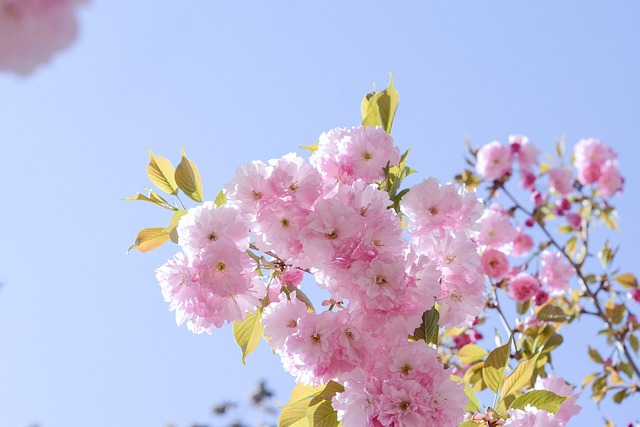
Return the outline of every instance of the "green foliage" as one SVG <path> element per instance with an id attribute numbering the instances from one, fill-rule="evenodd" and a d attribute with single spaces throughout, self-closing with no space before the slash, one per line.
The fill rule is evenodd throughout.
<path id="1" fill-rule="evenodd" d="M 256 350 L 264 331 L 261 321 L 262 317 L 262 308 L 258 308 L 255 314 L 248 314 L 246 320 L 241 322 L 237 321 L 233 323 L 233 334 L 235 340 L 242 352 L 242 360 L 243 364 L 246 364 L 246 356 Z"/>
<path id="2" fill-rule="evenodd" d="M 134 245 L 130 246 L 129 251 L 133 249 L 137 249 L 142 253 L 150 251 L 159 247 L 169 240 L 170 235 L 166 228 L 162 227 L 156 227 L 152 228 L 146 228 L 142 230 L 137 234 Z"/>
<path id="3" fill-rule="evenodd" d="M 423 313 L 421 325 L 415 329 L 414 333 L 411 338 L 415 340 L 424 340 L 427 344 L 431 343 L 438 344 L 438 331 L 439 313 L 436 307 L 434 307 Z"/>
<path id="4" fill-rule="evenodd" d="M 508 342 L 490 352 L 484 363 L 484 366 L 482 370 L 482 376 L 488 388 L 497 393 L 499 389 L 505 369 L 509 360 L 510 355 L 511 337 Z"/>
<path id="5" fill-rule="evenodd" d="M 342 425 L 337 420 L 337 413 L 331 406 L 331 400 L 335 394 L 344 391 L 344 387 L 338 383 L 331 381 L 325 385 L 314 387 L 303 384 L 299 384 L 293 389 L 288 403 L 284 405 L 280 414 L 278 422 L 278 427 L 336 427 Z"/>
<path id="6" fill-rule="evenodd" d="M 560 396 L 552 392 L 545 390 L 533 390 L 519 396 L 513 401 L 509 407 L 509 409 L 519 409 L 524 410 L 526 405 L 530 405 L 542 410 L 555 414 L 559 409 L 561 405 L 568 397 Z"/>
<path id="7" fill-rule="evenodd" d="M 554 305 L 545 305 L 538 311 L 537 315 L 537 319 L 541 321 L 560 322 L 570 322 L 573 317 L 567 314 L 560 308 Z"/>
<path id="8" fill-rule="evenodd" d="M 456 356 L 460 361 L 462 365 L 469 365 L 473 363 L 481 360 L 485 358 L 489 353 L 483 348 L 475 344 L 468 344 L 459 349 Z"/>
<path id="9" fill-rule="evenodd" d="M 175 172 L 175 180 L 180 188 L 188 197 L 196 202 L 201 203 L 203 200 L 203 195 L 202 184 L 199 171 L 194 162 L 188 159 L 183 148 L 182 151 L 182 159 Z"/>
<path id="10" fill-rule="evenodd" d="M 147 173 L 150 180 L 155 185 L 161 190 L 168 194 L 176 195 L 178 191 L 178 186 L 175 179 L 175 170 L 171 162 L 166 158 L 154 155 L 149 148 L 150 160 L 147 169 Z"/>
<path id="11" fill-rule="evenodd" d="M 389 86 L 381 92 L 377 93 L 373 92 L 366 94 L 362 102 L 361 109 L 363 120 L 362 125 L 374 127 L 381 126 L 390 135 L 399 101 L 399 94 L 393 86 L 393 80 L 390 74 Z"/>
<path id="12" fill-rule="evenodd" d="M 504 381 L 500 390 L 503 401 L 508 396 L 519 391 L 523 388 L 531 385 L 531 379 L 534 373 L 538 356 L 537 355 L 532 358 L 527 360 L 521 360 L 513 371 Z"/>

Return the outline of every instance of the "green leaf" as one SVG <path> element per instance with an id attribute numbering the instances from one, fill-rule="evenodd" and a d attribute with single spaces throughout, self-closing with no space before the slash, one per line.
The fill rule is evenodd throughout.
<path id="1" fill-rule="evenodd" d="M 182 151 L 182 159 L 175 172 L 175 180 L 180 189 L 191 199 L 197 202 L 201 203 L 203 199 L 203 195 L 202 184 L 199 171 L 194 162 L 188 159 L 183 148 Z"/>
<path id="2" fill-rule="evenodd" d="M 489 353 L 485 349 L 475 344 L 467 344 L 460 349 L 456 355 L 457 358 L 461 361 L 462 365 L 469 365 L 475 362 L 483 359 Z"/>
<path id="3" fill-rule="evenodd" d="M 572 238 L 568 240 L 565 246 L 566 251 L 569 256 L 569 257 L 573 259 L 575 255 L 577 246 L 577 238 L 578 237 L 574 236 Z"/>
<path id="4" fill-rule="evenodd" d="M 169 234 L 164 227 L 155 227 L 153 228 L 146 228 L 142 230 L 137 234 L 134 245 L 133 245 L 127 250 L 138 249 L 142 253 L 153 250 L 161 246 L 168 241 L 170 237 Z"/>
<path id="5" fill-rule="evenodd" d="M 337 419 L 337 411 L 333 409 L 330 401 L 324 400 L 319 401 L 321 402 L 307 408 L 307 419 L 309 423 L 309 426 L 316 427 L 336 427 L 342 425 Z"/>
<path id="6" fill-rule="evenodd" d="M 613 252 L 610 246 L 608 241 L 606 241 L 602 248 L 599 250 L 598 254 L 598 258 L 600 261 L 603 267 L 606 268 L 612 259 L 613 257 Z"/>
<path id="7" fill-rule="evenodd" d="M 621 274 L 615 277 L 615 279 L 618 283 L 626 288 L 630 289 L 637 288 L 638 286 L 638 282 L 636 278 L 633 274 L 629 273 L 624 273 L 626 274 Z"/>
<path id="8" fill-rule="evenodd" d="M 315 405 L 318 401 L 322 400 L 331 401 L 334 396 L 338 393 L 344 392 L 344 386 L 332 380 L 330 380 L 315 397 L 311 400 L 310 405 Z"/>
<path id="9" fill-rule="evenodd" d="M 604 363 L 604 359 L 602 358 L 597 350 L 591 347 L 588 347 L 588 352 L 589 356 L 593 361 L 597 363 L 602 364 Z"/>
<path id="10" fill-rule="evenodd" d="M 432 343 L 437 344 L 438 338 L 438 331 L 439 313 L 435 306 L 431 309 L 424 312 L 422 318 L 422 322 L 420 326 L 416 328 L 412 337 L 416 340 L 424 340 L 427 344 Z"/>
<path id="11" fill-rule="evenodd" d="M 628 390 L 624 389 L 614 394 L 613 398 L 614 402 L 619 404 L 620 403 L 626 398 L 630 395 L 629 394 Z"/>
<path id="12" fill-rule="evenodd" d="M 301 149 L 309 150 L 310 154 L 318 150 L 319 145 L 319 141 L 318 141 L 313 144 L 305 146 L 300 146 Z"/>
<path id="13" fill-rule="evenodd" d="M 286 285 L 282 287 L 288 295 L 295 290 L 296 294 L 296 299 L 297 299 L 302 302 L 306 305 L 308 309 L 315 312 L 315 309 L 309 297 L 302 291 L 298 288 L 294 286 L 290 285 Z"/>
<path id="14" fill-rule="evenodd" d="M 615 218 L 616 217 L 616 213 L 614 209 L 610 207 L 601 211 L 600 215 L 600 219 L 603 221 L 606 226 L 614 230 L 619 230 L 619 227 L 617 222 Z"/>
<path id="15" fill-rule="evenodd" d="M 560 308 L 556 306 L 552 305 L 545 305 L 538 311 L 537 315 L 537 319 L 541 321 L 562 322 L 567 322 L 572 320 L 572 316 L 568 315 Z"/>
<path id="16" fill-rule="evenodd" d="M 147 169 L 147 173 L 150 180 L 155 185 L 161 190 L 169 194 L 175 195 L 178 191 L 178 187 L 174 177 L 175 171 L 171 162 L 166 158 L 154 155 L 149 148 L 150 160 Z"/>
<path id="17" fill-rule="evenodd" d="M 526 405 L 530 405 L 542 410 L 555 414 L 556 414 L 563 402 L 568 399 L 568 397 L 560 396 L 555 393 L 545 390 L 533 390 L 519 396 L 513 401 L 509 407 L 509 409 L 517 409 L 524 410 Z"/>
<path id="18" fill-rule="evenodd" d="M 637 336 L 632 333 L 630 333 L 629 337 L 629 341 L 630 345 L 636 354 L 639 350 L 639 344 Z"/>
<path id="19" fill-rule="evenodd" d="M 170 221 L 169 227 L 166 228 L 166 230 L 169 234 L 172 241 L 177 244 L 178 240 L 177 227 L 181 218 L 189 212 L 183 209 L 175 212 Z"/>
<path id="20" fill-rule="evenodd" d="M 226 195 L 224 191 L 225 190 L 220 190 L 214 201 L 216 207 L 220 207 L 226 204 Z"/>
<path id="21" fill-rule="evenodd" d="M 507 343 L 491 351 L 484 363 L 484 366 L 482 370 L 482 376 L 487 386 L 494 392 L 498 392 L 505 368 L 509 360 L 510 354 L 511 337 Z"/>
<path id="22" fill-rule="evenodd" d="M 387 133 L 390 134 L 393 124 L 395 114 L 398 106 L 399 98 L 399 94 L 393 86 L 393 81 L 391 73 L 390 75 L 389 86 L 384 90 L 369 97 L 366 95 L 361 109 L 363 114 L 363 125 L 373 127 L 382 126 Z"/>
<path id="23" fill-rule="evenodd" d="M 471 420 L 467 420 L 460 424 L 458 427 L 477 427 L 480 425 L 485 425 L 484 423 L 480 424 L 477 423 Z"/>
<path id="24" fill-rule="evenodd" d="M 288 427 L 296 425 L 301 426 L 307 426 L 306 420 L 307 418 L 307 409 L 311 400 L 326 387 L 322 385 L 316 387 L 312 387 L 304 384 L 298 384 L 293 389 L 288 403 L 283 407 L 278 420 L 278 427 Z M 296 424 L 302 420 L 303 424 Z"/>
<path id="25" fill-rule="evenodd" d="M 465 410 L 472 413 L 481 410 L 481 405 L 475 393 L 471 387 L 461 378 L 455 375 L 451 375 L 451 380 L 459 384 L 462 383 L 464 384 L 464 392 L 467 397 L 468 401 L 465 406 Z"/>
<path id="26" fill-rule="evenodd" d="M 535 369 L 538 356 L 537 355 L 532 358 L 527 360 L 521 360 L 514 370 L 505 380 L 501 388 L 501 395 L 503 399 L 513 393 L 519 391 L 524 387 L 529 385 Z"/>
<path id="27" fill-rule="evenodd" d="M 249 313 L 245 321 L 237 321 L 233 323 L 233 329 L 234 339 L 242 351 L 242 360 L 243 364 L 246 364 L 246 357 L 256 349 L 259 343 L 264 331 L 261 321 L 262 317 L 262 308 L 258 308 L 255 314 Z"/>

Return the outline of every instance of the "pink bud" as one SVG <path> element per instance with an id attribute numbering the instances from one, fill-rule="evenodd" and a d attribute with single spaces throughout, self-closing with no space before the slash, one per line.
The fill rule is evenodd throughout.
<path id="1" fill-rule="evenodd" d="M 529 227 L 533 227 L 535 223 L 535 221 L 534 219 L 530 217 L 525 222 L 525 226 Z"/>
<path id="2" fill-rule="evenodd" d="M 583 184 L 590 184 L 596 182 L 600 177 L 601 172 L 600 167 L 597 163 L 593 162 L 588 162 L 580 169 L 578 173 L 578 177 L 579 181 Z"/>
<path id="3" fill-rule="evenodd" d="M 542 195 L 539 191 L 534 191 L 531 196 L 531 199 L 535 206 L 538 207 L 543 204 L 544 200 L 543 196 Z"/>
<path id="4" fill-rule="evenodd" d="M 573 213 L 567 213 L 566 216 L 567 221 L 570 227 L 576 229 L 580 228 L 581 224 L 581 218 L 579 214 Z"/>
<path id="5" fill-rule="evenodd" d="M 631 290 L 628 295 L 630 299 L 636 302 L 640 303 L 640 288 L 635 288 Z"/>
<path id="6" fill-rule="evenodd" d="M 544 290 L 540 290 L 535 296 L 535 300 L 534 301 L 535 305 L 540 306 L 544 304 L 548 301 L 549 297 L 548 293 Z"/>
<path id="7" fill-rule="evenodd" d="M 566 198 L 562 198 L 560 201 L 560 205 L 562 209 L 566 211 L 571 209 L 571 202 Z"/>
<path id="8" fill-rule="evenodd" d="M 510 148 L 512 153 L 518 153 L 520 150 L 521 146 L 519 141 L 515 141 L 510 144 Z"/>

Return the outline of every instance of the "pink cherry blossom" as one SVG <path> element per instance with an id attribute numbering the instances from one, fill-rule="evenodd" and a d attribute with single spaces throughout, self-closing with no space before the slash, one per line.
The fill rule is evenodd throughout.
<path id="1" fill-rule="evenodd" d="M 621 191 L 623 183 L 623 179 L 616 164 L 612 162 L 607 162 L 601 169 L 601 174 L 598 180 L 600 191 L 603 197 L 608 198 L 620 191 Z"/>
<path id="2" fill-rule="evenodd" d="M 77 35 L 76 8 L 85 1 L 79 0 L 0 0 L 0 69 L 10 71 L 20 75 L 26 75 L 32 72 L 39 65 L 50 60 L 54 53 L 67 47 L 73 42 Z"/>
<path id="3" fill-rule="evenodd" d="M 496 279 L 502 279 L 508 273 L 509 267 L 509 262 L 506 255 L 502 252 L 494 249 L 488 249 L 482 254 L 481 260 L 482 268 L 484 273 L 491 278 Z"/>
<path id="4" fill-rule="evenodd" d="M 492 181 L 500 178 L 507 174 L 511 169 L 511 164 L 513 159 L 511 150 L 507 147 L 504 146 L 497 141 L 493 141 L 479 148 L 477 155 L 477 159 L 476 170 L 481 177 L 488 181 Z"/>
<path id="5" fill-rule="evenodd" d="M 571 170 L 565 167 L 560 166 L 549 170 L 550 187 L 550 191 L 558 193 L 562 195 L 566 195 L 572 192 L 573 186 L 573 176 Z"/>
<path id="6" fill-rule="evenodd" d="M 628 292 L 628 298 L 632 300 L 633 301 L 640 303 L 640 288 L 634 288 Z"/>
<path id="7" fill-rule="evenodd" d="M 527 301 L 534 297 L 540 289 L 540 283 L 536 278 L 525 272 L 521 272 L 509 280 L 509 288 L 508 293 L 511 298 L 516 301 L 521 302 Z"/>
<path id="8" fill-rule="evenodd" d="M 516 230 L 516 234 L 513 241 L 513 247 L 510 255 L 517 257 L 521 257 L 526 256 L 533 247 L 534 243 L 533 238 L 529 235 L 523 232 L 523 231 L 519 226 Z"/>
<path id="9" fill-rule="evenodd" d="M 561 427 L 561 425 L 557 418 L 552 413 L 546 412 L 548 411 L 538 409 L 530 405 L 526 405 L 524 410 L 516 409 L 510 409 L 506 412 L 510 415 L 508 419 L 504 424 L 504 426 L 517 427 Z"/>
<path id="10" fill-rule="evenodd" d="M 551 295 L 559 295 L 568 289 L 570 280 L 575 274 L 575 269 L 569 264 L 565 260 L 563 256 L 560 252 L 556 251 L 544 250 L 540 256 L 541 267 L 540 276 L 540 280 L 549 288 Z"/>
<path id="11" fill-rule="evenodd" d="M 478 243 L 484 245 L 489 245 L 495 247 L 499 247 L 512 242 L 516 235 L 516 231 L 512 224 L 508 215 L 499 205 L 495 204 L 486 209 L 480 220 L 481 230 L 477 237 Z"/>

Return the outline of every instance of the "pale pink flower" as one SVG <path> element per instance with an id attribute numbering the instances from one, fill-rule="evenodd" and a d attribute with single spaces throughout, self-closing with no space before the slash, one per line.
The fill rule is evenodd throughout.
<path id="1" fill-rule="evenodd" d="M 567 213 L 565 217 L 566 217 L 568 225 L 573 228 L 575 229 L 579 229 L 581 227 L 581 223 L 582 219 L 580 215 L 576 213 Z"/>
<path id="2" fill-rule="evenodd" d="M 442 326 L 450 326 L 461 327 L 470 324 L 484 308 L 485 299 L 483 294 L 486 288 L 483 276 L 469 272 L 468 274 L 460 274 L 450 275 L 443 277 L 442 290 L 441 294 L 438 300 L 440 314 L 440 318 Z"/>
<path id="3" fill-rule="evenodd" d="M 266 202 L 272 198 L 273 192 L 272 188 L 268 181 L 271 168 L 266 166 L 263 162 L 257 161 L 253 161 L 240 167 L 236 171 L 236 177 L 226 185 L 224 189 L 227 201 L 227 206 L 235 207 L 241 214 L 245 218 L 250 221 L 254 219 L 259 210 Z"/>
<path id="4" fill-rule="evenodd" d="M 622 190 L 623 180 L 617 165 L 612 162 L 607 162 L 601 169 L 601 174 L 598 180 L 600 191 L 603 197 L 608 198 Z"/>
<path id="5" fill-rule="evenodd" d="M 572 172 L 568 168 L 559 166 L 549 170 L 550 187 L 550 191 L 558 193 L 562 195 L 566 195 L 572 192 L 573 188 L 573 177 Z"/>
<path id="6" fill-rule="evenodd" d="M 77 35 L 76 8 L 84 1 L 78 0 L 0 0 L 0 69 L 10 71 L 20 75 L 26 75 L 30 73 L 39 65 L 48 61 L 54 53 L 67 47 L 73 42 Z"/>
<path id="7" fill-rule="evenodd" d="M 237 210 L 229 207 L 224 206 L 217 208 L 214 203 L 210 201 L 191 209 L 180 220 L 177 227 L 178 239 L 180 245 L 184 251 L 190 254 L 196 254 L 206 247 L 218 241 L 229 240 L 243 250 L 247 250 L 249 237 L 249 228 L 239 219 Z"/>
<path id="8" fill-rule="evenodd" d="M 594 162 L 587 162 L 583 167 L 578 170 L 578 180 L 583 184 L 591 184 L 596 182 L 600 177 L 601 173 L 601 169 L 600 165 Z"/>
<path id="9" fill-rule="evenodd" d="M 526 256 L 533 247 L 534 243 L 533 238 L 529 235 L 523 232 L 523 231 L 519 226 L 516 230 L 516 234 L 513 241 L 513 247 L 510 255 L 517 257 L 521 257 Z"/>
<path id="10" fill-rule="evenodd" d="M 298 331 L 298 325 L 301 318 L 312 315 L 308 311 L 306 305 L 297 299 L 294 291 L 288 297 L 284 292 L 279 295 L 279 300 L 270 304 L 264 308 L 262 323 L 264 327 L 264 333 L 273 349 L 277 351 L 285 351 L 285 344 L 287 339 Z"/>
<path id="11" fill-rule="evenodd" d="M 534 389 L 539 390 L 547 390 L 561 396 L 570 398 L 563 402 L 555 416 L 559 423 L 560 427 L 562 427 L 566 425 L 571 417 L 578 414 L 581 410 L 581 407 L 576 402 L 581 393 L 574 394 L 574 386 L 565 382 L 562 378 L 556 377 L 555 373 L 551 373 L 547 378 L 538 377 L 534 386 Z"/>
<path id="12" fill-rule="evenodd" d="M 484 213 L 480 219 L 481 230 L 477 238 L 478 243 L 482 245 L 487 245 L 495 247 L 499 247 L 512 242 L 516 235 L 516 231 L 512 224 L 508 215 L 499 205 L 493 203 Z"/>
<path id="13" fill-rule="evenodd" d="M 380 127 L 374 128 L 366 126 L 361 126 L 353 129 L 350 133 L 350 140 L 346 145 L 341 161 L 342 168 L 350 176 L 352 180 L 361 180 L 367 183 L 373 183 L 382 180 L 384 176 L 383 169 L 387 164 L 391 166 L 398 164 L 400 160 L 400 154 L 398 149 L 394 144 L 393 139 L 388 135 L 384 129 Z"/>
<path id="14" fill-rule="evenodd" d="M 530 405 L 526 405 L 524 410 L 516 409 L 510 409 L 506 412 L 510 415 L 508 419 L 503 426 L 518 427 L 561 427 L 560 423 L 553 414 L 544 410 L 540 410 Z"/>
<path id="15" fill-rule="evenodd" d="M 482 254 L 481 261 L 482 269 L 485 274 L 491 278 L 496 279 L 502 279 L 508 273 L 509 267 L 509 262 L 506 255 L 502 252 L 494 249 L 488 249 Z"/>
<path id="16" fill-rule="evenodd" d="M 289 153 L 281 158 L 270 161 L 271 171 L 268 182 L 272 190 L 272 195 L 285 201 L 296 202 L 301 208 L 310 209 L 321 194 L 323 183 L 321 175 L 317 170 L 307 163 L 305 159 L 296 155 L 295 153 Z"/>
<path id="17" fill-rule="evenodd" d="M 542 283 L 546 284 L 549 290 L 552 295 L 559 295 L 568 289 L 570 280 L 575 274 L 575 269 L 565 261 L 563 255 L 557 251 L 546 250 L 541 253 L 540 258 L 541 265 L 540 278 Z"/>
<path id="18" fill-rule="evenodd" d="M 509 280 L 509 289 L 508 293 L 511 298 L 516 301 L 521 302 L 527 301 L 537 294 L 540 289 L 540 285 L 539 280 L 525 272 L 521 272 Z"/>
<path id="19" fill-rule="evenodd" d="M 497 141 L 493 141 L 479 148 L 477 155 L 477 159 L 476 170 L 480 176 L 486 180 L 491 181 L 498 179 L 510 172 L 512 160 L 513 160 L 510 148 L 502 145 Z"/>
<path id="20" fill-rule="evenodd" d="M 599 167 L 607 161 L 616 159 L 616 154 L 612 149 L 606 145 L 602 143 L 597 139 L 592 138 L 588 139 L 583 139 L 578 142 L 574 148 L 574 164 L 577 169 L 583 169 L 587 164 L 591 163 L 596 165 Z"/>

